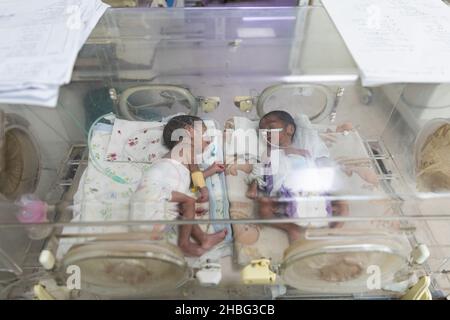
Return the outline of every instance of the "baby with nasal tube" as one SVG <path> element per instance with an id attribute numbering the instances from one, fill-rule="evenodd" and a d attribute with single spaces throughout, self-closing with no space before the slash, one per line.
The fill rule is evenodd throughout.
<path id="1" fill-rule="evenodd" d="M 308 150 L 296 148 L 293 143 L 296 130 L 296 123 L 289 113 L 277 110 L 268 113 L 260 119 L 259 128 L 264 134 L 267 146 L 266 157 L 262 158 L 260 163 L 253 165 L 253 169 L 248 178 L 249 187 L 246 196 L 252 199 L 257 199 L 259 206 L 259 215 L 265 219 L 273 219 L 281 217 L 293 218 L 310 217 L 324 217 L 342 215 L 348 215 L 348 205 L 345 201 L 337 200 L 332 201 L 326 200 L 327 194 L 322 190 L 307 190 L 308 179 L 311 180 L 311 176 L 308 172 L 308 168 L 317 167 Z M 307 226 L 312 225 L 304 222 L 297 223 L 274 223 L 270 225 L 287 232 L 290 242 L 301 239 Z M 309 171 L 317 171 L 312 175 L 313 179 L 322 179 L 318 170 L 314 169 Z M 342 223 L 329 223 L 329 227 L 341 227 Z"/>
<path id="2" fill-rule="evenodd" d="M 225 167 L 221 164 L 215 163 L 201 173 L 194 159 L 201 154 L 210 143 L 205 135 L 206 127 L 202 120 L 196 116 L 183 115 L 170 118 L 163 131 L 163 141 L 170 151 L 161 159 L 153 163 L 143 176 L 139 185 L 130 202 L 130 211 L 133 219 L 142 220 L 173 220 L 178 218 L 192 220 L 201 212 L 195 210 L 196 202 L 206 202 L 209 197 L 204 178 L 223 171 Z M 206 233 L 196 224 L 184 224 L 179 226 L 178 245 L 186 256 L 200 256 L 213 247 L 223 241 L 227 233 L 226 229 L 210 234 Z M 194 186 L 198 188 L 200 196 L 195 200 L 190 191 L 191 179 Z M 198 139 L 200 143 L 193 142 Z"/>

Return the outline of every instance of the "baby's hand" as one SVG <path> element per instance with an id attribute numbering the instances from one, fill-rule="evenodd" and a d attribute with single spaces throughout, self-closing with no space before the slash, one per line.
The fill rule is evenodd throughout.
<path id="1" fill-rule="evenodd" d="M 295 148 L 291 147 L 289 147 L 285 149 L 285 152 L 287 155 L 292 154 L 300 155 L 304 157 L 310 158 L 311 156 L 311 155 L 308 150 Z"/>
<path id="2" fill-rule="evenodd" d="M 207 202 L 209 199 L 209 192 L 207 187 L 202 187 L 204 188 L 200 188 L 199 191 L 200 194 L 196 201 L 196 202 L 200 203 Z"/>
<path id="3" fill-rule="evenodd" d="M 208 170 L 211 174 L 219 173 L 223 172 L 225 170 L 225 166 L 226 165 L 215 162 L 209 167 L 208 166 L 207 172 Z"/>

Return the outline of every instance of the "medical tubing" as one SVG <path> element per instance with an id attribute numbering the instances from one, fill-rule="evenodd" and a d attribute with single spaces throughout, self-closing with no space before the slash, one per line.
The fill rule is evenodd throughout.
<path id="1" fill-rule="evenodd" d="M 95 121 L 94 121 L 89 130 L 88 135 L 88 141 L 89 157 L 91 161 L 91 162 L 97 170 L 113 180 L 114 181 L 121 184 L 127 184 L 127 181 L 123 178 L 114 174 L 107 170 L 103 168 L 102 167 L 93 153 L 91 146 L 92 140 L 93 129 L 102 119 L 107 117 L 109 116 L 113 116 L 115 115 L 111 112 L 98 117 Z"/>

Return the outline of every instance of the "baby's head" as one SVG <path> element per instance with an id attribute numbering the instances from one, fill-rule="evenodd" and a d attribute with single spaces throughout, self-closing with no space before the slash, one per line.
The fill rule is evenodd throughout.
<path id="1" fill-rule="evenodd" d="M 259 124 L 259 129 L 267 130 L 267 141 L 272 144 L 276 144 L 282 147 L 286 147 L 290 146 L 293 142 L 293 138 L 295 134 L 296 130 L 296 125 L 294 120 L 292 116 L 287 112 L 279 110 L 275 110 L 268 113 L 261 118 Z M 272 139 L 272 132 L 278 132 L 278 143 Z"/>
<path id="2" fill-rule="evenodd" d="M 163 132 L 163 142 L 171 151 L 178 143 L 182 142 L 187 143 L 195 147 L 196 153 L 200 153 L 209 145 L 210 141 L 205 137 L 206 127 L 204 123 L 201 118 L 194 116 L 186 115 L 174 116 L 176 117 L 171 118 L 165 126 Z M 195 141 L 201 142 L 199 146 L 195 146 Z M 194 139 L 195 135 L 198 138 Z"/>

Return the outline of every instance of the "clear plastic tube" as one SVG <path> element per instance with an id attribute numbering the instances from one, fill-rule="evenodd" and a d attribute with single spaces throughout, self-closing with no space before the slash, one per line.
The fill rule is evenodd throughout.
<path id="1" fill-rule="evenodd" d="M 114 116 L 114 114 L 113 113 L 109 113 L 99 117 L 94 121 L 89 130 L 88 135 L 88 139 L 89 157 L 91 162 L 95 168 L 106 176 L 110 178 L 114 181 L 121 184 L 127 184 L 126 180 L 123 178 L 117 175 L 113 174 L 101 166 L 98 160 L 92 152 L 92 148 L 91 147 L 93 130 L 96 125 L 103 119 L 107 118 L 109 116 Z"/>

